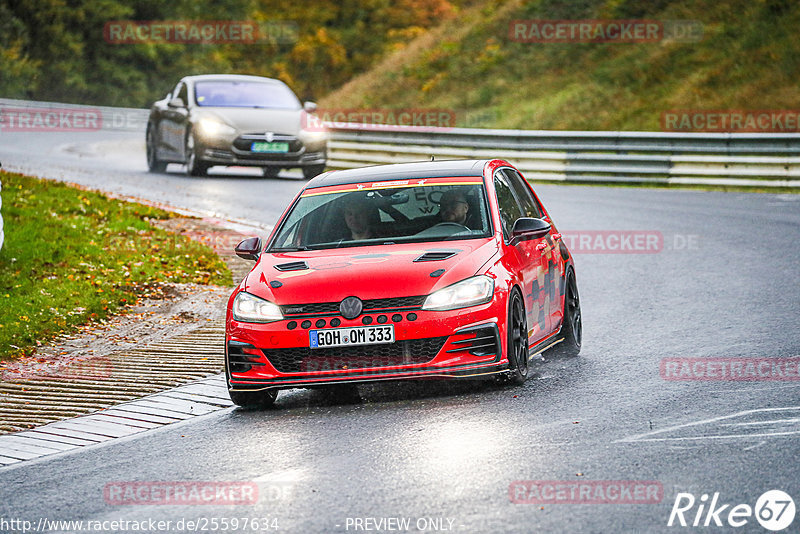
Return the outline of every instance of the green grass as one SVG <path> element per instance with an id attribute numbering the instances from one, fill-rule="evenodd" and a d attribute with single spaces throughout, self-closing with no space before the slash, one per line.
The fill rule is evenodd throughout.
<path id="1" fill-rule="evenodd" d="M 503 128 L 582 130 L 661 130 L 661 112 L 678 109 L 709 110 L 731 109 L 754 110 L 798 109 L 797 79 L 800 75 L 800 2 L 789 0 L 583 0 L 574 3 L 561 0 L 484 0 L 464 9 L 453 19 L 423 34 L 370 70 L 321 100 L 321 108 L 425 108 L 452 109 L 466 126 L 470 116 L 495 117 L 484 126 Z M 518 43 L 507 38 L 510 21 L 532 19 L 642 19 L 699 21 L 703 27 L 703 38 L 699 42 L 613 43 Z"/>
<path id="2" fill-rule="evenodd" d="M 63 184 L 0 171 L 5 242 L 0 253 L 0 360 L 31 354 L 37 345 L 83 324 L 105 318 L 144 296 L 158 296 L 160 284 L 171 282 L 228 285 L 232 283 L 230 272 L 213 250 L 196 242 L 151 226 L 147 220 L 170 218 L 169 212 L 142 205 L 110 199 L 96 192 L 82 190 Z"/>

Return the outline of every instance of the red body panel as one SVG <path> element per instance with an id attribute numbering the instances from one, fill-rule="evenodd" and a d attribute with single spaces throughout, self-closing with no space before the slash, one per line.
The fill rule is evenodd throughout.
<path id="1" fill-rule="evenodd" d="M 493 182 L 494 170 L 511 165 L 496 159 L 485 163 L 483 177 L 494 233 L 491 237 L 441 242 L 406 243 L 262 254 L 255 267 L 229 298 L 226 322 L 226 343 L 241 347 L 249 364 L 230 366 L 230 353 L 226 360 L 230 388 L 243 390 L 303 386 L 335 382 L 447 376 L 473 376 L 502 372 L 509 366 L 506 350 L 509 293 L 516 287 L 522 294 L 527 314 L 530 347 L 540 352 L 556 337 L 561 326 L 564 297 L 564 277 L 571 258 L 545 210 L 543 218 L 553 226 L 544 238 L 505 242 Z M 494 279 L 494 296 L 488 303 L 447 311 L 424 311 L 420 302 L 410 306 L 366 311 L 354 319 L 345 319 L 337 309 L 286 316 L 284 320 L 263 324 L 241 322 L 233 319 L 232 308 L 234 297 L 242 290 L 293 311 L 314 303 L 337 303 L 353 295 L 365 302 L 377 299 L 423 297 L 452 284 L 483 273 Z M 309 348 L 309 330 L 320 328 L 364 326 L 364 316 L 369 316 L 375 325 L 383 315 L 387 324 L 394 324 L 395 343 L 407 343 L 406 347 L 418 347 L 421 339 L 430 340 L 433 352 L 441 339 L 441 348 L 418 361 L 410 348 L 404 349 L 402 362 L 369 355 L 373 349 L 350 353 L 354 366 L 338 355 L 326 359 L 325 352 Z M 413 262 L 424 253 L 443 250 L 458 251 L 453 257 L 439 261 Z M 294 348 L 303 354 L 301 363 L 288 370 L 277 363 Z M 496 340 L 496 346 L 469 351 L 470 339 L 482 336 Z M 282 272 L 274 266 L 304 260 L 306 269 Z M 477 333 L 457 333 L 477 327 Z M 311 326 L 301 327 L 303 321 L 311 321 Z"/>

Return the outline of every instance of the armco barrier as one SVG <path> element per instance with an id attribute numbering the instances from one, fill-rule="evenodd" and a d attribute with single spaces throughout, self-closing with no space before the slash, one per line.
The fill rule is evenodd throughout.
<path id="1" fill-rule="evenodd" d="M 611 182 L 776 187 L 800 187 L 800 134 L 631 132 L 587 131 L 538 131 L 452 128 L 428 128 L 418 131 L 372 125 L 338 124 L 330 127 L 329 168 L 351 168 L 369 165 L 436 159 L 456 159 L 502 157 L 519 167 L 529 179 L 558 182 Z M 148 110 L 91 106 L 102 115 L 102 130 L 141 131 L 143 137 L 148 115 Z M 88 107 L 66 104 L 0 99 L 0 108 L 75 108 Z"/>

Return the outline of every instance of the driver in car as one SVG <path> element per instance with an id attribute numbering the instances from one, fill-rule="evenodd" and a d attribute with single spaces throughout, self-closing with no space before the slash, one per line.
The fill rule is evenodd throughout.
<path id="1" fill-rule="evenodd" d="M 440 207 L 440 217 L 443 222 L 450 222 L 466 226 L 467 217 L 469 212 L 469 205 L 463 192 L 456 190 L 451 190 L 444 193 L 441 198 L 439 203 Z"/>

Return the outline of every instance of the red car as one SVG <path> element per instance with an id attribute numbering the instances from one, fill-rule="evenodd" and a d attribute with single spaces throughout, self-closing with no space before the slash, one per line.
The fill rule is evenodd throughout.
<path id="1" fill-rule="evenodd" d="M 238 405 L 268 405 L 275 401 L 278 389 L 413 378 L 501 377 L 520 384 L 527 378 L 529 359 L 549 348 L 575 356 L 581 347 L 581 314 L 573 260 L 550 217 L 521 173 L 502 159 L 399 164 L 329 172 L 310 180 L 284 213 L 264 247 L 258 237 L 242 241 L 235 249 L 239 256 L 257 263 L 228 301 L 226 324 L 226 372 L 231 400 Z"/>

